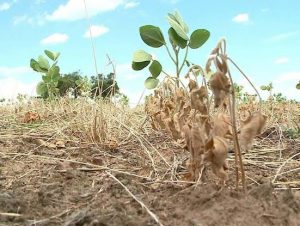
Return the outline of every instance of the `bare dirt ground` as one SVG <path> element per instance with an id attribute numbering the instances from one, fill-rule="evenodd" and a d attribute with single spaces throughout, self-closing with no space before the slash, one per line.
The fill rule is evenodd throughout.
<path id="1" fill-rule="evenodd" d="M 118 225 L 159 225 L 158 221 L 162 225 L 204 226 L 209 225 L 289 225 L 293 226 L 300 225 L 299 160 L 299 141 L 291 140 L 285 140 L 278 142 L 278 135 L 268 132 L 256 140 L 253 150 L 244 155 L 247 180 L 247 194 L 235 190 L 235 176 L 233 166 L 233 154 L 229 154 L 230 172 L 230 180 L 226 186 L 221 189 L 216 184 L 216 177 L 211 173 L 209 168 L 204 172 L 203 182 L 196 184 L 190 184 L 181 177 L 186 171 L 185 164 L 188 155 L 167 137 L 159 133 L 146 134 L 147 142 L 130 141 L 121 145 L 107 145 L 101 146 L 69 141 L 65 143 L 64 147 L 45 145 L 41 145 L 40 139 L 47 141 L 47 137 L 14 135 L 9 137 L 1 136 L 0 141 L 0 225 L 66 225 L 70 226 L 97 225 L 101 226 Z M 141 149 L 146 144 L 158 150 L 167 162 L 172 162 L 172 166 L 164 169 L 162 164 L 156 164 L 154 168 L 142 154 Z M 148 209 L 142 207 L 139 203 L 143 203 Z M 145 167 L 140 166 L 144 160 Z M 133 196 L 140 202 L 136 201 Z"/>

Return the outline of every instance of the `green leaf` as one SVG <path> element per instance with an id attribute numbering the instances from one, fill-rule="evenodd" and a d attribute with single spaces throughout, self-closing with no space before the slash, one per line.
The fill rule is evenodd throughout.
<path id="1" fill-rule="evenodd" d="M 157 78 L 160 74 L 162 70 L 162 65 L 156 60 L 154 60 L 151 65 L 150 64 L 149 70 L 152 75 L 152 77 Z"/>
<path id="2" fill-rule="evenodd" d="M 52 80 L 50 83 L 52 88 L 53 86 L 54 88 L 57 87 L 59 81 L 57 80 Z"/>
<path id="3" fill-rule="evenodd" d="M 143 69 L 149 65 L 150 63 L 150 61 L 145 61 L 143 62 L 132 62 L 132 69 L 136 71 L 142 70 Z"/>
<path id="4" fill-rule="evenodd" d="M 38 58 L 38 63 L 40 67 L 40 68 L 48 70 L 50 67 L 50 65 L 48 61 L 44 56 L 40 55 Z"/>
<path id="5" fill-rule="evenodd" d="M 190 68 L 191 63 L 187 60 L 185 60 L 185 62 L 188 68 L 189 66 Z"/>
<path id="6" fill-rule="evenodd" d="M 34 71 L 39 72 L 46 72 L 48 71 L 40 67 L 38 62 L 36 60 L 32 59 L 30 61 L 30 66 Z"/>
<path id="7" fill-rule="evenodd" d="M 201 47 L 208 39 L 210 35 L 210 32 L 208 30 L 204 29 L 197 29 L 191 34 L 189 46 L 191 47 L 189 48 L 195 49 Z"/>
<path id="8" fill-rule="evenodd" d="M 144 84 L 147 89 L 152 89 L 156 88 L 159 82 L 159 80 L 155 78 L 151 77 L 149 77 L 145 80 L 145 84 Z"/>
<path id="9" fill-rule="evenodd" d="M 47 75 L 43 75 L 42 78 L 45 83 L 47 83 L 51 82 L 51 76 Z"/>
<path id="10" fill-rule="evenodd" d="M 273 89 L 273 84 L 271 83 L 273 82 L 269 83 L 269 88 L 270 90 Z"/>
<path id="11" fill-rule="evenodd" d="M 297 89 L 300 89 L 300 80 L 299 82 L 296 86 Z"/>
<path id="12" fill-rule="evenodd" d="M 146 44 L 152 47 L 157 48 L 158 48 L 166 44 L 162 33 L 159 27 L 158 27 L 151 25 L 147 25 L 140 27 L 139 31 L 142 39 L 145 43 Z"/>
<path id="13" fill-rule="evenodd" d="M 45 50 L 44 52 L 51 60 L 56 61 L 57 59 L 60 55 L 60 54 L 58 51 L 57 53 L 49 51 L 50 50 Z"/>
<path id="14" fill-rule="evenodd" d="M 57 66 L 52 66 L 49 70 L 48 74 L 51 78 L 51 80 L 56 81 L 58 81 L 60 79 L 60 75 L 59 71 L 60 73 L 60 68 Z"/>
<path id="15" fill-rule="evenodd" d="M 36 93 L 40 96 L 44 98 L 47 98 L 48 94 L 48 90 L 47 85 L 43 82 L 39 82 L 37 85 L 36 89 Z"/>
<path id="16" fill-rule="evenodd" d="M 197 76 L 199 76 L 201 71 L 201 67 L 197 65 L 194 65 L 192 69 L 192 73 Z"/>
<path id="17" fill-rule="evenodd" d="M 259 88 L 261 88 L 261 90 L 267 90 L 268 88 L 269 87 L 263 85 Z"/>
<path id="18" fill-rule="evenodd" d="M 184 21 L 180 15 L 178 11 L 175 11 L 174 15 L 177 21 L 181 26 L 184 30 L 186 34 L 187 33 L 189 32 L 189 29 L 187 25 Z"/>
<path id="19" fill-rule="evenodd" d="M 76 86 L 80 86 L 85 82 L 81 79 L 77 79 L 75 82 Z"/>
<path id="20" fill-rule="evenodd" d="M 54 52 L 54 60 L 56 61 L 60 55 L 60 52 L 56 52 L 55 54 Z"/>
<path id="21" fill-rule="evenodd" d="M 166 16 L 173 20 L 177 22 L 178 22 L 176 18 L 172 13 L 168 13 L 168 16 Z"/>
<path id="22" fill-rule="evenodd" d="M 178 46 L 183 49 L 187 46 L 187 40 L 184 39 L 179 36 L 174 29 L 174 28 L 171 27 L 168 31 L 170 41 L 173 45 Z"/>
<path id="23" fill-rule="evenodd" d="M 172 16 L 171 18 L 170 16 L 171 15 L 167 16 L 167 19 L 170 25 L 176 32 L 179 36 L 185 40 L 189 40 L 189 38 L 186 33 L 184 29 L 177 21 L 178 20 L 174 20 Z"/>
<path id="24" fill-rule="evenodd" d="M 215 72 L 214 71 L 210 71 L 206 72 L 205 70 L 205 77 L 208 81 L 210 79 Z"/>
<path id="25" fill-rule="evenodd" d="M 133 62 L 141 62 L 150 61 L 152 60 L 152 56 L 148 53 L 143 50 L 136 50 L 138 51 L 134 52 L 133 57 Z"/>

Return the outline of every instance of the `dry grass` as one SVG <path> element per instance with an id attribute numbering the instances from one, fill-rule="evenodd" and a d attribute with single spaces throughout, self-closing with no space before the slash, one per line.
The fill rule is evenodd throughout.
<path id="1" fill-rule="evenodd" d="M 0 205 L 0 219 L 24 219 L 28 224 L 43 225 L 59 225 L 66 221 L 71 224 L 76 220 L 77 212 L 86 216 L 85 208 L 99 207 L 99 199 L 102 207 L 98 211 L 106 208 L 108 214 L 115 213 L 116 200 L 102 203 L 103 193 L 109 196 L 115 193 L 117 188 L 110 190 L 111 184 L 117 182 L 118 188 L 127 194 L 147 212 L 148 217 L 159 225 L 166 221 L 166 216 L 152 207 L 146 197 L 156 194 L 160 187 L 170 188 L 167 192 L 176 192 L 172 195 L 184 194 L 190 190 L 203 189 L 217 182 L 217 178 L 209 169 L 204 171 L 203 182 L 199 181 L 195 182 L 186 181 L 188 153 L 168 136 L 166 131 L 157 132 L 152 129 L 142 107 L 132 109 L 116 106 L 108 102 L 102 101 L 91 102 L 83 99 L 77 100 L 61 99 L 57 102 L 44 102 L 40 100 L 35 100 L 27 103 L 0 107 L 0 145 L 1 187 L 4 192 L 11 191 L 15 193 L 22 203 L 31 203 L 26 211 L 20 213 L 14 206 L 11 210 L 7 207 L 2 210 Z M 276 127 L 270 123 L 264 133 L 255 140 L 253 148 L 247 153 L 243 154 L 246 176 L 247 188 L 254 188 L 268 180 L 272 182 L 275 189 L 280 190 L 290 188 L 294 190 L 300 190 L 300 180 L 299 176 L 300 168 L 300 139 L 293 140 L 285 138 L 284 131 L 287 126 L 293 126 L 286 123 L 283 127 L 279 122 Z M 235 186 L 234 173 L 234 154 L 229 152 L 229 180 L 226 186 L 230 190 L 234 190 Z M 22 119 L 29 110 L 40 114 L 40 120 L 30 123 L 21 123 Z M 79 191 L 92 195 L 90 201 L 86 201 L 83 195 L 79 204 L 73 201 Z M 59 193 L 60 177 L 65 178 L 62 185 L 67 197 Z M 285 111 L 284 117 L 294 118 L 294 112 Z M 52 208 L 50 203 L 55 203 L 56 208 Z M 6 206 L 10 201 L 4 201 Z"/>
<path id="2" fill-rule="evenodd" d="M 142 107 L 131 109 L 119 106 L 100 100 L 93 102 L 82 99 L 80 100 L 61 99 L 56 102 L 46 102 L 39 100 L 34 100 L 27 103 L 0 107 L 0 141 L 10 141 L 12 145 L 24 142 L 35 144 L 29 153 L 23 153 L 16 150 L 9 153 L 0 153 L 10 158 L 22 157 L 34 159 L 38 162 L 49 161 L 58 161 L 76 164 L 79 170 L 86 171 L 107 171 L 129 175 L 135 178 L 143 178 L 148 183 L 172 183 L 181 186 L 195 183 L 186 181 L 181 177 L 186 171 L 186 160 L 189 156 L 178 145 L 162 132 L 153 131 L 150 126 Z M 270 110 L 270 106 L 265 105 L 263 110 L 270 118 L 266 131 L 256 142 L 253 148 L 243 156 L 246 167 L 246 175 L 249 184 L 254 183 L 259 184 L 261 172 L 265 172 L 266 177 L 272 181 L 277 189 L 281 189 L 289 185 L 295 189 L 300 189 L 300 182 L 299 177 L 295 177 L 300 169 L 299 140 L 290 140 L 284 137 L 284 129 L 294 126 L 299 104 L 284 103 L 281 106 L 277 105 Z M 98 149 L 97 155 L 87 156 L 88 161 L 71 157 L 73 149 Z M 42 119 L 32 123 L 20 123 L 27 111 L 37 112 Z M 38 152 L 42 148 L 63 152 L 65 157 L 56 157 L 48 153 Z M 233 163 L 234 156 L 230 153 L 228 162 Z"/>

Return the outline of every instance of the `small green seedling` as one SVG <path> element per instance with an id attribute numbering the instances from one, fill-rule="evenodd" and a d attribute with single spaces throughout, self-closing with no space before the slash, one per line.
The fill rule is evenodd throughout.
<path id="1" fill-rule="evenodd" d="M 30 67 L 35 71 L 41 73 L 43 82 L 42 80 L 37 86 L 37 94 L 44 98 L 44 99 L 48 98 L 53 99 L 59 95 L 59 89 L 57 88 L 58 82 L 61 79 L 60 70 L 59 66 L 57 66 L 58 60 L 57 62 L 59 55 L 60 57 L 60 53 L 55 53 L 48 50 L 45 50 L 44 52 L 48 58 L 52 61 L 52 65 L 50 67 L 50 64 L 47 58 L 42 55 L 39 56 L 37 60 L 33 59 L 30 60 Z"/>
<path id="2" fill-rule="evenodd" d="M 268 84 L 270 85 L 262 85 L 260 88 L 262 89 L 260 90 L 267 91 L 269 92 L 269 98 L 272 99 L 273 97 L 272 93 L 273 87 L 272 81 L 271 83 Z"/>
<path id="3" fill-rule="evenodd" d="M 238 100 L 242 100 L 242 96 L 244 95 L 243 92 L 243 88 L 245 88 L 241 85 L 237 85 L 239 84 L 235 83 L 233 84 L 236 97 Z"/>
<path id="4" fill-rule="evenodd" d="M 149 66 L 149 71 L 151 75 L 145 81 L 145 88 L 152 89 L 156 88 L 159 83 L 158 76 L 162 73 L 171 78 L 176 80 L 177 87 L 179 84 L 179 80 L 181 72 L 185 64 L 189 65 L 187 58 L 189 49 L 196 49 L 201 47 L 208 39 L 210 35 L 209 31 L 205 29 L 198 29 L 194 31 L 189 35 L 189 29 L 187 25 L 177 11 L 174 13 L 168 13 L 167 20 L 170 25 L 168 32 L 168 39 L 173 51 L 173 55 L 171 52 L 168 45 L 166 40 L 160 28 L 152 25 L 145 25 L 140 27 L 139 31 L 141 38 L 145 44 L 151 47 L 156 48 L 165 47 L 170 58 L 174 64 L 176 68 L 176 77 L 172 77 L 164 71 L 162 65 L 158 60 L 154 59 L 152 55 L 143 50 L 137 50 L 133 55 L 132 68 L 137 71 L 141 70 Z M 185 50 L 184 58 L 180 62 L 179 55 L 181 50 Z"/>

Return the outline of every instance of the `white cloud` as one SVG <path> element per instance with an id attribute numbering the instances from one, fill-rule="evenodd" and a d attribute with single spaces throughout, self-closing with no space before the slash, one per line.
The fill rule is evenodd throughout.
<path id="1" fill-rule="evenodd" d="M 129 98 L 129 105 L 130 107 L 134 107 L 137 106 L 138 102 L 140 104 L 144 103 L 144 100 L 145 96 L 150 94 L 152 92 L 146 89 L 145 90 L 141 89 L 136 91 L 133 91 L 127 88 L 120 88 L 120 92 L 125 95 Z"/>
<path id="2" fill-rule="evenodd" d="M 26 94 L 31 96 L 35 96 L 36 94 L 36 86 L 38 82 L 26 83 L 22 82 L 19 80 L 15 78 L 3 78 L 5 79 L 0 79 L 0 98 L 12 99 L 16 99 L 16 98 L 19 93 L 22 94 Z"/>
<path id="3" fill-rule="evenodd" d="M 45 38 L 40 42 L 43 44 L 48 44 L 63 43 L 67 41 L 69 37 L 68 36 L 68 35 L 60 33 L 55 33 Z"/>
<path id="4" fill-rule="evenodd" d="M 13 18 L 13 24 L 16 25 L 17 25 L 23 22 L 29 22 L 29 17 L 27 15 L 23 15 L 21 16 L 17 16 Z"/>
<path id="5" fill-rule="evenodd" d="M 296 84 L 299 82 L 300 78 L 300 72 L 288 72 L 280 75 L 276 78 L 273 84 L 275 93 L 281 93 L 285 96 L 286 96 L 290 99 L 295 99 L 299 101 L 300 101 L 300 94 L 299 90 L 296 89 Z"/>
<path id="6" fill-rule="evenodd" d="M 273 42 L 282 41 L 290 38 L 291 37 L 295 36 L 298 33 L 296 32 L 289 32 L 285 33 L 282 33 L 275 35 L 268 39 L 268 40 Z"/>
<path id="7" fill-rule="evenodd" d="M 120 64 L 116 65 L 116 71 L 118 77 L 118 75 L 123 79 L 127 81 L 132 80 L 133 80 L 140 77 L 145 77 L 142 74 L 133 70 L 130 63 L 126 64 Z"/>
<path id="8" fill-rule="evenodd" d="M 35 88 L 37 83 L 40 78 L 39 76 L 35 77 L 35 76 L 31 77 L 31 82 L 23 82 L 24 78 L 28 78 L 32 75 L 32 71 L 29 66 L 10 67 L 0 66 L 0 98 L 12 99 L 16 98 L 18 93 L 31 95 L 35 95 Z"/>
<path id="9" fill-rule="evenodd" d="M 289 59 L 286 57 L 279 57 L 281 58 L 277 58 L 275 61 L 276 64 L 284 64 L 289 62 Z"/>
<path id="10" fill-rule="evenodd" d="M 127 2 L 124 6 L 125 9 L 133 8 L 138 6 L 140 3 L 135 1 L 129 1 L 131 2 Z"/>
<path id="11" fill-rule="evenodd" d="M 121 93 L 122 93 L 128 96 L 130 106 L 133 107 L 137 104 L 142 94 L 144 93 L 143 97 L 145 97 L 145 95 L 148 95 L 154 91 L 147 90 L 147 89 L 144 91 L 144 80 L 147 78 L 144 72 L 140 71 L 134 71 L 131 66 L 131 63 L 126 63 L 124 64 L 117 64 L 116 67 L 116 77 L 119 87 L 121 87 Z M 144 98 L 142 98 L 141 103 L 145 102 L 144 101 Z"/>
<path id="12" fill-rule="evenodd" d="M 0 11 L 4 11 L 10 9 L 11 5 L 7 2 L 3 2 L 5 3 L 0 3 Z"/>
<path id="13" fill-rule="evenodd" d="M 98 37 L 105 34 L 105 33 L 109 32 L 109 28 L 102 25 L 92 25 L 90 29 L 89 29 L 85 32 L 84 36 L 85 38 L 89 38 L 90 36 L 90 30 L 91 29 L 92 37 Z"/>
<path id="14" fill-rule="evenodd" d="M 65 20 L 68 21 L 73 21 L 82 19 L 86 17 L 85 12 L 85 10 L 84 1 L 80 0 L 67 0 L 69 1 L 65 4 L 60 5 L 53 13 L 47 16 L 47 19 L 53 21 Z M 86 0 L 86 4 L 88 13 L 91 17 L 105 12 L 115 10 L 116 8 L 124 3 L 124 0 Z"/>
<path id="15" fill-rule="evenodd" d="M 245 23 L 249 22 L 249 15 L 246 13 L 241 13 L 243 14 L 239 14 L 235 16 L 232 20 L 237 23 Z"/>
<path id="16" fill-rule="evenodd" d="M 276 80 L 276 82 L 281 83 L 279 82 L 284 82 L 288 81 L 295 82 L 295 83 L 300 80 L 300 72 L 286 72 L 288 73 L 284 73 L 279 76 Z"/>
<path id="17" fill-rule="evenodd" d="M 21 23 L 27 23 L 31 25 L 37 25 L 41 26 L 45 24 L 45 12 L 44 14 L 40 14 L 33 16 L 29 16 L 25 14 L 26 15 L 19 16 L 15 16 L 13 19 L 13 24 L 16 25 L 17 25 Z"/>
<path id="18" fill-rule="evenodd" d="M 31 69 L 30 68 L 25 66 L 15 67 L 6 67 L 0 66 L 0 78 L 12 77 L 13 76 L 18 76 L 31 72 Z"/>

